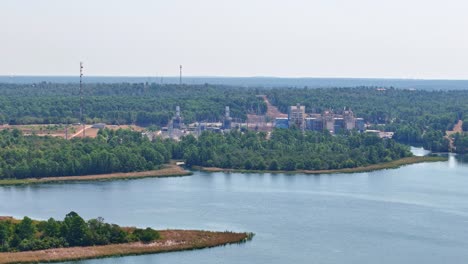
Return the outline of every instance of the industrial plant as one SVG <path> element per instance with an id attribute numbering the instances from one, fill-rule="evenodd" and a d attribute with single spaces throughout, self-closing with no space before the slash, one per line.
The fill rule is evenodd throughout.
<path id="1" fill-rule="evenodd" d="M 331 110 L 327 110 L 320 114 L 306 114 L 305 106 L 299 104 L 289 107 L 288 118 L 275 118 L 275 128 L 290 128 L 295 127 L 299 129 L 306 130 L 320 131 L 327 130 L 331 133 L 338 133 L 341 131 L 357 129 L 362 132 L 365 130 L 365 123 L 363 118 L 356 118 L 351 109 L 344 109 L 341 114 L 336 114 Z"/>

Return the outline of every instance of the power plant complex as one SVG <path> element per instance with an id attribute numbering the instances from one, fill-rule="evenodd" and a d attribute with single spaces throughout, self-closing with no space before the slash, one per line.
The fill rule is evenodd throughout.
<path id="1" fill-rule="evenodd" d="M 257 123 L 256 128 L 257 126 L 270 128 L 267 132 L 274 128 L 286 129 L 291 128 L 297 128 L 302 130 L 321 131 L 326 130 L 333 134 L 348 130 L 357 130 L 363 132 L 365 131 L 365 123 L 363 118 L 356 118 L 350 109 L 345 109 L 338 114 L 331 110 L 327 110 L 320 114 L 307 114 L 306 109 L 304 105 L 297 104 L 289 107 L 288 117 L 276 117 L 273 125 L 267 127 Z M 252 129 L 248 122 L 246 123 L 240 120 L 234 121 L 230 114 L 230 107 L 226 105 L 224 115 L 221 121 L 209 122 L 196 122 L 188 125 L 184 124 L 180 107 L 176 106 L 175 116 L 169 122 L 168 127 L 164 127 L 161 132 L 167 137 L 173 138 L 177 139 L 187 133 L 199 135 L 204 131 L 208 131 L 219 132 L 228 131 L 234 127 Z"/>
<path id="2" fill-rule="evenodd" d="M 288 118 L 275 118 L 275 128 L 290 128 L 295 127 L 299 129 L 306 130 L 320 131 L 327 130 L 331 133 L 338 133 L 341 131 L 357 129 L 361 132 L 365 130 L 365 123 L 363 118 L 356 118 L 350 109 L 344 109 L 341 114 L 336 114 L 331 110 L 327 110 L 320 114 L 306 114 L 305 110 L 305 106 L 299 104 L 289 107 Z"/>

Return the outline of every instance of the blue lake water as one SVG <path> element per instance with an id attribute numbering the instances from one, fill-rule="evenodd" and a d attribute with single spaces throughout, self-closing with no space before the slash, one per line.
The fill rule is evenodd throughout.
<path id="1" fill-rule="evenodd" d="M 73 262 L 86 264 L 119 263 L 281 263 L 465 263 L 468 257 L 468 163 L 464 163 L 460 156 L 450 156 L 449 162 L 426 163 L 407 166 L 397 169 L 352 174 L 308 175 L 213 173 L 196 172 L 193 176 L 170 178 L 156 178 L 102 182 L 76 183 L 5 187 L 0 188 L 0 215 L 25 216 L 41 219 L 52 217 L 61 219 L 73 209 L 86 219 L 101 216 L 107 221 L 123 225 L 144 227 L 219 230 L 247 231 L 256 233 L 254 239 L 248 243 L 195 251 L 179 252 Z"/>

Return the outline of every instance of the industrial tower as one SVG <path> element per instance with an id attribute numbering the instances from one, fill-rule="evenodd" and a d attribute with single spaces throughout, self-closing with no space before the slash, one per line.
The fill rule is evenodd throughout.
<path id="1" fill-rule="evenodd" d="M 231 129 L 232 123 L 232 118 L 230 116 L 230 110 L 229 106 L 226 106 L 225 109 L 225 116 L 223 124 L 223 129 Z"/>
<path id="2" fill-rule="evenodd" d="M 83 64 L 84 63 L 80 62 L 80 79 L 79 83 L 80 95 L 80 122 L 82 123 L 83 129 L 82 134 L 83 136 L 81 137 L 85 138 L 85 128 L 84 115 L 83 98 L 83 89 L 82 85 L 83 69 Z"/>
<path id="3" fill-rule="evenodd" d="M 182 85 L 182 65 L 180 65 L 180 71 L 179 75 L 180 73 L 179 78 L 179 85 Z"/>

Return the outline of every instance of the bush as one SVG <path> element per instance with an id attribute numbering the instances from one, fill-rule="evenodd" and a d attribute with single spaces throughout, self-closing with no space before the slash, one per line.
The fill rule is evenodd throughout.
<path id="1" fill-rule="evenodd" d="M 137 238 L 140 241 L 146 243 L 148 243 L 160 238 L 160 234 L 157 231 L 150 228 L 145 228 L 147 229 L 136 229 L 133 233 Z"/>

